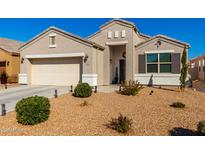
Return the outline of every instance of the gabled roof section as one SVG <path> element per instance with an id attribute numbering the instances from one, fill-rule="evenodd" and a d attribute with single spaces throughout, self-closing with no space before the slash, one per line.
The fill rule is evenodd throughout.
<path id="1" fill-rule="evenodd" d="M 130 26 L 136 29 L 137 29 L 134 23 L 132 22 L 127 21 L 122 19 L 115 19 L 117 18 L 113 19 L 100 26 L 100 28 L 102 28 L 114 22 L 118 23 L 122 23 Z"/>
<path id="2" fill-rule="evenodd" d="M 5 38 L 0 38 L 0 48 L 8 52 L 13 53 L 19 53 L 18 48 L 24 43 L 19 41 L 18 41 Z"/>
<path id="3" fill-rule="evenodd" d="M 189 49 L 191 47 L 188 43 L 180 41 L 181 40 L 177 40 L 170 37 L 163 35 L 159 34 L 153 37 L 150 37 L 149 39 L 142 42 L 135 46 L 136 48 L 149 42 L 157 38 L 160 38 L 174 42 L 181 45 L 187 46 Z"/>
<path id="4" fill-rule="evenodd" d="M 94 36 L 101 32 L 101 28 L 102 28 L 114 22 L 119 23 L 121 23 L 126 24 L 130 26 L 136 31 L 137 31 L 137 28 L 133 22 L 125 21 L 127 20 L 120 19 L 114 18 L 116 19 L 113 19 L 100 26 L 100 30 L 94 33 L 87 37 L 89 39 Z M 143 37 L 150 37 L 147 35 L 139 33 L 139 35 L 141 35 Z"/>
<path id="5" fill-rule="evenodd" d="M 97 43 L 91 41 L 83 38 L 79 36 L 73 34 L 60 29 L 56 27 L 52 26 L 53 27 L 50 27 L 45 30 L 41 33 L 36 36 L 24 44 L 18 49 L 20 49 L 28 45 L 33 41 L 39 38 L 39 37 L 52 30 L 62 33 L 66 35 L 74 38 L 85 43 L 87 43 L 94 47 L 95 48 L 97 48 L 101 50 L 104 50 L 104 46 L 103 48 L 102 46 L 97 44 Z"/>
<path id="6" fill-rule="evenodd" d="M 148 39 L 152 37 L 148 35 L 147 34 L 139 33 L 138 33 L 141 37 Z"/>

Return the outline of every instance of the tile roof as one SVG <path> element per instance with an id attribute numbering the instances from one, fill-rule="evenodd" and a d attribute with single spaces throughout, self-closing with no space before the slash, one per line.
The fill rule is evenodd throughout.
<path id="1" fill-rule="evenodd" d="M 128 21 L 121 19 L 115 18 L 111 20 L 100 26 L 100 28 L 101 28 L 111 23 L 117 21 L 115 22 L 119 22 L 130 25 L 137 29 L 134 23 L 129 21 Z"/>
<path id="2" fill-rule="evenodd" d="M 19 41 L 18 41 L 5 38 L 0 38 L 0 48 L 7 51 L 7 52 L 14 53 L 19 53 L 18 48 L 24 43 Z"/>

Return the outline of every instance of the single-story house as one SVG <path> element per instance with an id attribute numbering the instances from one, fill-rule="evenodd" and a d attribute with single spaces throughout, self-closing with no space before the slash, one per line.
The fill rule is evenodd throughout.
<path id="1" fill-rule="evenodd" d="M 6 72 L 8 76 L 8 82 L 18 82 L 18 75 L 20 72 L 20 55 L 18 49 L 22 44 L 22 42 L 17 41 L 4 38 L 0 38 L 0 74 L 3 74 L 1 73 Z"/>
<path id="2" fill-rule="evenodd" d="M 140 33 L 134 23 L 119 19 L 114 19 L 101 26 L 99 31 L 85 39 L 70 33 L 64 31 L 55 27 L 50 27 L 20 47 L 21 64 L 20 65 L 19 83 L 24 84 L 55 85 L 68 85 L 77 84 L 79 81 L 86 82 L 93 86 L 96 85 L 108 85 L 117 80 L 118 83 L 125 80 L 138 80 L 141 84 L 164 85 L 179 85 L 179 80 L 181 64 L 180 62 L 184 48 L 190 48 L 189 44 L 163 35 L 157 35 L 153 37 Z"/>
<path id="3" fill-rule="evenodd" d="M 189 73 L 191 77 L 192 80 L 205 80 L 205 55 L 200 55 L 202 56 L 199 56 L 190 60 L 189 63 Z"/>

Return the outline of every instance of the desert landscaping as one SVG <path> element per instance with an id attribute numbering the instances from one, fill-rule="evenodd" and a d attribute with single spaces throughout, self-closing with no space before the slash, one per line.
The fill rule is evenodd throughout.
<path id="1" fill-rule="evenodd" d="M 91 97 L 85 98 L 80 98 L 74 97 L 71 93 L 60 96 L 57 98 L 50 99 L 51 109 L 50 116 L 48 120 L 42 123 L 32 126 L 19 124 L 16 120 L 16 113 L 14 112 L 7 113 L 7 116 L 0 116 L 0 135 L 40 135 L 53 136 L 57 135 L 68 136 L 72 135 L 77 136 L 91 135 L 92 136 L 114 136 L 121 135 L 140 136 L 144 135 L 148 136 L 169 135 L 197 135 L 196 130 L 198 121 L 205 120 L 205 93 L 195 91 L 191 89 L 186 89 L 185 92 L 181 92 L 176 88 L 144 87 L 139 94 L 135 96 L 128 96 L 119 94 L 115 92 L 111 93 L 93 93 Z M 119 113 L 132 119 L 132 128 L 125 134 L 118 133 L 117 131 L 107 128 L 106 125 L 111 119 L 117 117 Z M 174 108 L 169 106 L 174 102 L 181 102 L 185 104 L 185 108 Z"/>

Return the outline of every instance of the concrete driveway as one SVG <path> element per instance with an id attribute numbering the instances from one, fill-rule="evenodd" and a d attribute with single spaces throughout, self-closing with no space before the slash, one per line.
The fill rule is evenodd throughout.
<path id="1" fill-rule="evenodd" d="M 63 94 L 68 93 L 70 88 L 67 86 L 68 87 L 62 86 L 46 86 L 28 85 L 21 85 L 23 86 L 15 87 L 8 89 L 0 90 L 0 104 L 4 104 L 5 104 L 6 110 L 7 112 L 12 111 L 15 109 L 15 104 L 16 106 L 17 101 L 21 100 L 22 98 L 26 98 L 26 97 L 38 95 L 39 96 L 44 96 L 50 98 L 54 97 L 54 92 L 56 88 L 57 90 L 59 95 Z M 1 113 L 1 105 L 0 106 L 0 115 Z"/>

